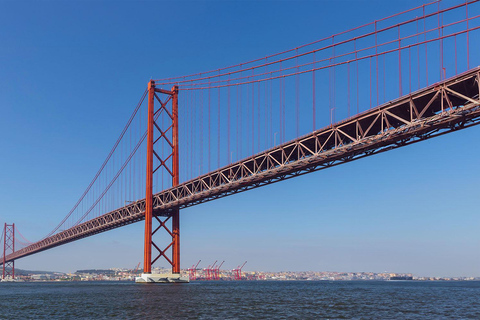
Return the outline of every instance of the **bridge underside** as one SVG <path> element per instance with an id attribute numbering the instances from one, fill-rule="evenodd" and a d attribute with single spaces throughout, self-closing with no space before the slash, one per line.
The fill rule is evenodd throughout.
<path id="1" fill-rule="evenodd" d="M 153 196 L 153 216 L 169 216 L 173 211 L 294 177 L 397 148 L 478 124 L 480 120 L 480 67 L 377 107 L 348 119 L 258 154 L 158 193 Z M 143 220 L 145 209 L 145 198 L 44 239 L 7 256 L 5 262 L 10 261 L 112 229 Z"/>

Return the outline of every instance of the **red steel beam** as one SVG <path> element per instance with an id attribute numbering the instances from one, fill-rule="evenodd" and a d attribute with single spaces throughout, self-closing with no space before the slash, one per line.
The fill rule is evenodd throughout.
<path id="1" fill-rule="evenodd" d="M 179 174 L 180 170 L 179 161 L 179 140 L 178 133 L 179 129 L 178 124 L 178 86 L 174 86 L 172 89 L 172 98 L 173 132 L 173 167 L 172 186 L 175 187 L 179 185 Z M 172 229 L 173 235 L 172 240 L 173 244 L 172 253 L 172 273 L 176 274 L 180 274 L 180 219 L 179 210 L 178 208 L 173 211 L 172 216 Z"/>
<path id="2" fill-rule="evenodd" d="M 147 142 L 147 158 L 146 181 L 145 215 L 145 231 L 144 254 L 144 273 L 151 273 L 151 263 L 152 259 L 151 255 L 152 231 L 153 201 L 153 139 L 154 117 L 154 106 L 155 84 L 152 80 L 148 84 L 148 113 Z"/>

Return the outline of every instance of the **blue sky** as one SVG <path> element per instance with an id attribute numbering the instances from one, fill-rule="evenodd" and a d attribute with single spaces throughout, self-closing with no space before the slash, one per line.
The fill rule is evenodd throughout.
<path id="1" fill-rule="evenodd" d="M 71 208 L 90 181 L 113 144 L 150 79 L 194 73 L 234 64 L 288 49 L 425 3 L 413 1 L 56 1 L 0 1 L 0 149 L 2 153 L 0 160 L 0 223 L 15 223 L 26 238 L 37 240 L 55 227 Z M 186 268 L 201 259 L 201 267 L 225 259 L 224 268 L 233 268 L 247 260 L 246 270 L 388 271 L 440 276 L 480 276 L 480 239 L 477 232 L 480 220 L 477 207 L 479 174 L 477 165 L 480 129 L 475 127 L 407 147 L 184 210 L 181 217 L 182 247 L 182 267 Z M 133 267 L 143 259 L 143 223 L 138 223 L 18 260 L 17 268 L 68 271 L 88 268 Z"/>

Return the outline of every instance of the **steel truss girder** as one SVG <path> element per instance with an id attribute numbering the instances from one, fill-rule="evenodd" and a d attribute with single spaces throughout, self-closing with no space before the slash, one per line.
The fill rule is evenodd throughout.
<path id="1" fill-rule="evenodd" d="M 480 120 L 480 67 L 469 71 L 387 103 L 335 124 L 214 171 L 155 194 L 153 200 L 154 216 L 170 216 L 173 211 L 245 191 L 383 152 L 479 124 Z M 144 219 L 145 198 L 118 209 L 51 236 L 9 255 L 7 261 L 30 255 L 57 246 Z"/>

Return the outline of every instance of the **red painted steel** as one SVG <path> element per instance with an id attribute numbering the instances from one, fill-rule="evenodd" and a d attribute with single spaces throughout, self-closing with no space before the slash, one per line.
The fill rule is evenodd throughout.
<path id="1" fill-rule="evenodd" d="M 199 73 L 175 77 L 160 79 L 155 80 L 158 85 L 164 85 L 174 83 L 178 83 L 190 81 L 196 81 L 200 79 L 207 79 L 238 73 L 249 70 L 251 70 L 251 68 L 245 69 L 242 67 L 245 65 L 254 64 L 253 63 L 290 53 L 299 49 L 311 46 L 341 35 L 347 34 L 353 31 L 362 29 L 366 27 L 382 21 L 385 21 L 419 9 L 425 10 L 425 8 L 441 2 L 441 0 L 437 0 L 394 14 L 381 19 L 352 28 L 318 40 L 299 46 L 295 48 L 276 53 L 271 55 L 234 65 Z M 473 3 L 479 0 L 467 1 L 463 4 L 458 5 L 441 11 L 442 12 L 463 6 L 469 3 Z M 266 63 L 260 67 L 261 67 L 270 65 L 283 60 L 277 60 L 270 63 Z M 211 73 L 218 73 L 214 76 L 202 78 L 203 76 Z M 194 77 L 200 77 L 192 80 L 186 80 L 187 78 L 191 78 Z M 225 71 L 226 70 L 238 68 L 240 68 L 234 71 Z M 219 72 L 224 71 L 223 74 Z M 253 68 L 259 67 L 258 65 Z M 429 15 L 435 14 L 435 12 Z"/>
<path id="2" fill-rule="evenodd" d="M 15 235 L 16 235 L 18 234 L 23 241 L 19 239 L 18 238 L 17 236 L 15 237 L 15 241 L 21 245 L 26 246 L 30 245 L 33 243 L 30 241 L 22 235 L 22 233 L 17 229 L 19 228 L 15 227 Z"/>
<path id="3" fill-rule="evenodd" d="M 214 275 L 213 279 L 215 280 L 219 280 L 220 278 L 219 273 L 220 275 L 220 269 L 224 263 L 226 261 L 222 261 L 222 263 L 218 266 L 215 268 L 214 269 Z"/>
<path id="4" fill-rule="evenodd" d="M 172 267 L 172 273 L 180 274 L 180 224 L 179 209 L 174 209 L 168 217 L 162 222 L 153 211 L 153 176 L 156 171 L 163 167 L 172 177 L 172 187 L 179 185 L 179 150 L 178 127 L 178 87 L 174 86 L 171 91 L 156 88 L 155 82 L 153 80 L 148 83 L 148 107 L 147 150 L 146 189 L 145 208 L 145 232 L 144 255 L 144 273 L 151 273 L 151 267 L 160 257 L 164 257 Z M 173 240 L 162 250 L 152 239 L 153 235 L 161 228 L 165 229 Z M 172 152 L 167 156 L 159 154 L 155 151 L 154 145 L 163 139 L 172 149 Z M 154 120 L 163 114 L 164 117 L 168 117 L 173 123 L 166 130 Z M 154 217 L 159 222 L 159 226 L 152 232 L 152 221 Z M 152 245 L 159 253 L 153 260 L 152 258 Z M 168 96 L 164 102 L 158 97 L 157 93 Z M 153 166 L 154 157 L 158 159 L 159 164 L 155 169 Z M 172 258 L 168 257 L 166 251 L 172 247 Z M 168 228 L 166 224 L 171 217 L 172 223 L 171 229 Z M 159 102 L 160 106 L 157 111 L 155 109 L 155 99 Z M 172 108 L 171 112 L 168 110 L 167 105 L 171 100 Z M 172 136 L 171 141 L 166 135 L 172 129 Z M 156 140 L 154 134 L 157 130 L 160 135 Z M 172 164 L 170 169 L 167 163 L 171 157 Z"/>
<path id="5" fill-rule="evenodd" d="M 134 275 L 136 275 L 140 266 L 141 262 L 139 262 L 135 268 L 133 272 Z"/>
<path id="6" fill-rule="evenodd" d="M 463 34 L 467 35 L 471 32 L 480 28 L 479 26 L 470 26 L 480 15 L 468 16 L 468 4 L 473 4 L 479 0 L 474 0 L 452 6 L 444 9 L 440 9 L 399 22 L 394 23 L 382 28 L 376 28 L 359 36 L 355 35 L 350 38 L 323 46 L 317 49 L 292 55 L 285 58 L 227 72 L 201 77 L 214 71 L 200 73 L 198 78 L 181 77 L 185 80 L 170 80 L 161 82 L 165 80 L 156 80 L 158 84 L 179 84 L 181 90 L 199 90 L 211 88 L 221 88 L 249 84 L 299 75 L 305 73 L 325 69 L 333 69 L 337 66 L 346 65 L 350 63 L 382 56 L 392 53 L 398 53 L 399 81 L 399 91 L 402 96 L 401 51 L 435 42 L 440 42 L 446 39 Z M 393 39 L 385 38 L 385 41 L 371 46 L 357 49 L 327 58 L 285 68 L 281 67 L 281 63 L 301 57 L 347 45 L 352 43 L 355 48 L 357 40 L 362 40 L 392 31 L 397 33 L 397 37 Z M 465 19 L 458 20 L 448 24 L 442 24 L 426 30 L 425 20 L 460 8 L 465 8 L 467 14 Z M 424 27 L 423 31 L 400 37 L 400 28 L 406 25 L 414 23 L 418 21 L 424 21 Z M 459 31 L 431 38 L 427 38 L 427 34 L 435 31 L 442 32 L 448 27 L 461 26 L 464 22 L 468 26 Z M 245 76 L 241 76 L 242 72 L 263 68 L 276 64 L 280 65 L 278 69 L 262 73 L 260 72 Z M 408 41 L 419 35 L 425 35 L 424 41 L 408 44 Z M 426 55 L 426 73 L 428 85 L 428 55 Z M 386 19 L 381 19 L 368 24 L 374 26 L 379 22 Z M 296 71 L 299 67 L 312 67 L 301 71 Z M 335 35 L 313 43 L 335 38 Z M 426 8 L 431 3 L 416 8 Z M 299 47 L 286 52 L 296 52 Z M 230 78 L 235 74 L 241 74 L 236 78 Z M 315 63 L 323 66 L 314 68 Z M 467 42 L 467 56 L 469 53 L 469 46 Z M 396 44 L 397 48 L 387 49 Z M 381 47 L 386 48 L 382 51 L 377 50 Z M 339 58 L 344 58 L 338 62 L 334 60 Z M 355 59 L 350 59 L 351 55 L 355 55 Z M 358 57 L 357 53 L 365 53 Z M 213 79 L 221 79 L 216 81 L 210 81 Z M 371 50 L 376 52 L 370 55 Z M 264 60 L 266 58 L 255 60 L 257 61 Z M 285 74 L 288 69 L 291 73 Z M 326 65 L 321 63 L 329 61 Z"/>
<path id="7" fill-rule="evenodd" d="M 119 145 L 127 130 L 133 121 L 139 110 L 148 92 L 148 88 L 143 94 L 140 100 L 129 119 L 122 132 L 108 155 L 87 188 L 79 199 L 74 206 L 66 216 L 51 232 L 47 234 L 46 238 L 50 236 L 56 232 L 67 220 L 74 212 L 79 206 L 82 201 L 87 195 L 89 191 L 90 191 L 94 184 L 99 178 L 102 172 L 108 164 L 114 153 L 118 148 Z M 81 220 L 85 217 L 83 217 L 79 220 Z"/>
<path id="8" fill-rule="evenodd" d="M 15 278 L 15 266 L 14 268 L 15 260 L 7 260 L 7 254 L 12 254 L 15 250 L 15 224 L 7 225 L 9 224 L 5 223 L 3 233 L 4 237 L 3 242 L 4 245 L 3 250 L 3 262 L 2 279 L 8 277 Z"/>
<path id="9" fill-rule="evenodd" d="M 174 187 L 179 185 L 179 173 L 180 169 L 179 164 L 179 150 L 178 127 L 178 86 L 174 86 L 172 89 L 172 95 L 173 131 L 173 169 L 172 186 Z M 179 209 L 175 209 L 172 214 L 173 243 L 172 254 L 173 256 L 172 273 L 179 274 L 180 272 L 180 222 Z"/>
<path id="10" fill-rule="evenodd" d="M 188 269 L 189 273 L 189 277 L 190 281 L 196 280 L 196 274 L 197 268 L 199 264 L 202 261 L 200 260 L 199 260 L 196 265 L 192 265 L 192 267 Z"/>
<path id="11" fill-rule="evenodd" d="M 210 152 L 208 160 L 208 173 L 179 184 L 178 105 L 178 87 L 174 86 L 170 91 L 158 88 L 161 82 L 150 81 L 144 97 L 148 95 L 148 112 L 146 190 L 145 198 L 110 212 L 84 222 L 90 210 L 85 213 L 74 226 L 29 246 L 16 255 L 10 255 L 5 261 L 30 254 L 130 223 L 145 219 L 145 235 L 144 270 L 147 274 L 156 260 L 163 257 L 172 265 L 172 273 L 180 273 L 180 224 L 179 209 L 335 165 L 477 124 L 480 120 L 479 90 L 472 88 L 472 83 L 480 83 L 480 74 L 478 68 L 467 73 L 382 105 L 335 124 L 336 107 L 340 108 L 340 103 L 335 104 L 336 76 L 344 65 L 348 72 L 347 84 L 348 113 L 350 117 L 350 63 L 356 64 L 357 114 L 359 109 L 359 60 L 370 64 L 370 106 L 374 105 L 373 98 L 375 89 L 377 105 L 379 100 L 379 57 L 384 59 L 387 54 L 398 55 L 398 93 L 411 91 L 411 51 L 417 50 L 418 70 L 420 70 L 420 47 L 425 46 L 425 59 L 426 81 L 428 85 L 428 65 L 427 44 L 440 43 L 440 72 L 446 72 L 443 68 L 443 40 L 451 37 L 456 42 L 458 36 L 467 34 L 467 67 L 469 63 L 469 33 L 480 28 L 476 22 L 480 19 L 480 15 L 468 16 L 469 5 L 477 1 L 467 1 L 461 4 L 441 10 L 438 1 L 433 2 L 438 8 L 433 12 L 424 9 L 432 3 L 418 7 L 423 10 L 423 14 L 407 20 L 395 21 L 382 28 L 377 28 L 378 19 L 371 24 L 375 31 L 366 31 L 359 35 L 333 36 L 314 42 L 328 40 L 329 44 L 303 52 L 297 50 L 310 44 L 290 50 L 291 56 L 268 59 L 278 54 L 256 60 L 260 64 L 242 63 L 238 69 L 222 72 L 232 67 L 201 73 L 196 77 L 184 75 L 180 81 L 164 80 L 167 85 L 180 84 L 181 91 L 192 92 L 192 111 L 196 112 L 193 102 L 194 90 L 208 90 L 209 129 L 208 144 L 210 150 L 210 101 L 212 88 L 218 88 L 218 133 L 224 124 L 220 122 L 221 101 L 227 105 L 226 140 L 218 134 L 218 166 L 220 167 L 220 151 L 223 144 L 227 144 L 227 166 L 210 173 Z M 300 96 L 299 75 L 312 72 L 313 127 L 315 128 L 315 70 L 330 69 L 331 126 L 299 138 L 299 100 Z M 237 116 L 239 93 L 242 84 L 248 91 L 246 112 L 251 114 L 251 132 L 247 133 L 245 148 L 252 151 L 249 157 L 232 164 L 230 145 L 230 86 L 237 86 Z M 255 154 L 255 137 L 259 138 L 256 151 L 260 151 L 262 91 L 261 85 L 265 85 L 265 106 L 267 102 L 268 85 L 272 88 L 275 78 L 279 86 L 279 140 L 281 144 L 277 149 L 276 131 L 273 136 L 274 148 Z M 285 110 L 289 103 L 285 78 L 295 76 L 295 127 L 297 134 L 294 140 L 284 144 L 286 128 L 285 119 L 290 116 Z M 153 194 L 153 176 L 160 167 L 172 176 L 172 188 Z M 200 150 L 200 162 L 202 163 L 203 115 L 200 107 L 200 135 L 191 142 L 192 174 L 195 160 L 195 150 Z M 444 25 L 439 16 L 456 8 L 464 8 L 466 17 Z M 162 227 L 173 239 L 163 251 L 152 240 L 153 236 Z M 155 143 L 161 139 L 170 145 L 172 153 L 166 157 L 155 152 Z M 165 132 L 156 120 L 163 111 L 171 119 L 172 124 Z M 361 46 L 357 50 L 357 41 L 373 36 L 376 44 Z M 333 56 L 317 60 L 314 53 L 333 50 Z M 407 77 L 402 89 L 402 70 L 408 65 L 408 90 L 405 90 Z M 437 17 L 437 27 L 427 28 L 425 20 L 431 17 Z M 402 26 L 416 23 L 416 31 L 406 35 Z M 396 33 L 392 38 L 376 36 L 389 30 Z M 223 86 L 228 88 L 226 104 L 220 91 Z M 313 61 L 306 62 L 300 58 L 313 54 Z M 154 217 L 161 225 L 152 232 Z M 160 253 L 152 259 L 152 246 Z M 352 44 L 343 53 L 339 46 Z M 385 100 L 385 70 L 384 66 L 383 87 Z M 242 152 L 237 143 L 237 160 Z M 162 102 L 157 93 L 168 96 Z M 162 105 L 155 111 L 155 99 Z M 155 158 L 160 161 L 160 165 L 154 169 Z M 457 68 L 457 55 L 455 46 L 455 73 Z M 215 277 L 215 266 L 208 272 Z M 419 31 L 418 22 L 423 23 L 423 31 Z M 450 32 L 443 33 L 445 27 L 452 27 Z M 172 102 L 171 113 L 165 106 Z M 171 248 L 171 260 L 165 253 Z M 278 63 L 279 69 L 267 68 Z M 171 141 L 166 133 L 171 129 Z M 171 219 L 171 229 L 165 225 Z M 155 140 L 156 132 L 160 132 L 160 137 Z M 56 231 L 70 215 L 49 235 Z M 197 120 L 193 112 L 192 123 Z M 200 138 L 200 146 L 195 144 Z M 402 69 L 402 50 L 404 63 Z M 160 216 L 166 217 L 162 222 Z"/>
<path id="12" fill-rule="evenodd" d="M 218 260 L 216 260 L 213 264 L 208 266 L 206 269 L 206 280 L 213 280 L 214 276 L 214 272 L 215 266 Z"/>
<path id="13" fill-rule="evenodd" d="M 319 170 L 397 148 L 476 125 L 480 123 L 480 102 L 479 97 L 480 67 L 456 76 L 340 122 L 242 160 L 158 193 L 154 195 L 154 215 L 171 217 L 172 210 L 184 208 Z M 145 200 L 142 199 L 44 239 L 7 256 L 7 261 L 23 257 L 89 236 L 143 220 L 145 216 Z"/>
<path id="14" fill-rule="evenodd" d="M 147 145 L 147 161 L 146 184 L 145 213 L 145 231 L 144 254 L 144 273 L 151 273 L 151 268 L 152 260 L 151 256 L 152 238 L 152 224 L 153 202 L 153 188 L 152 184 L 153 176 L 153 147 L 154 107 L 155 84 L 153 80 L 148 83 L 148 110 Z"/>
<path id="15" fill-rule="evenodd" d="M 241 267 L 239 266 L 235 269 L 233 270 L 234 274 L 234 279 L 237 280 L 242 280 L 242 277 L 241 272 L 243 268 L 247 262 L 246 260 L 243 265 Z"/>

